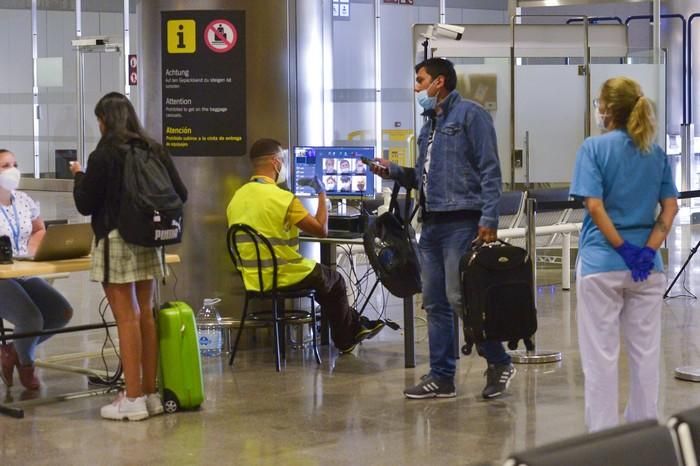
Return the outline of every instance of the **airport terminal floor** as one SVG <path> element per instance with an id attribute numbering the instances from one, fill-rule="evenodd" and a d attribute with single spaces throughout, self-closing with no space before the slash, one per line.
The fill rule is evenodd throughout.
<path id="1" fill-rule="evenodd" d="M 543 365 L 519 365 L 507 396 L 489 402 L 481 399 L 485 361 L 475 356 L 463 357 L 458 364 L 456 399 L 406 400 L 401 391 L 428 371 L 426 328 L 417 320 L 417 368 L 404 369 L 402 334 L 387 329 L 349 354 L 340 356 L 335 349 L 322 348 L 322 366 L 317 366 L 309 351 L 288 350 L 286 369 L 276 374 L 269 347 L 239 351 L 234 369 L 229 368 L 225 357 L 204 359 L 206 401 L 199 411 L 159 416 L 140 422 L 117 422 L 100 419 L 99 408 L 111 399 L 112 394 L 28 407 L 24 419 L 0 418 L 0 464 L 5 466 L 35 464 L 175 465 L 186 464 L 286 465 L 500 465 L 509 453 L 584 433 L 583 384 L 576 333 L 575 290 L 561 291 L 559 270 L 539 270 L 539 330 L 536 336 L 539 348 L 563 351 L 562 363 Z M 668 299 L 663 307 L 662 366 L 660 413 L 662 420 L 682 409 L 700 405 L 700 384 L 674 379 L 674 367 L 700 363 L 700 302 L 692 298 Z M 40 369 L 43 386 L 38 394 L 0 387 L 6 401 L 36 396 L 45 397 L 88 388 L 84 376 Z M 95 313 L 101 295 L 98 285 L 87 283 L 87 273 L 79 273 L 57 285 L 75 305 L 77 313 Z M 667 273 L 671 279 L 700 237 L 700 226 L 688 226 L 687 212 L 674 229 L 668 244 L 671 265 Z M 56 337 L 40 347 L 40 358 L 62 353 L 99 350 L 104 339 L 103 333 L 84 333 Z M 700 256 L 691 261 L 685 287 L 692 291 L 700 287 Z M 621 357 L 621 393 L 624 400 L 627 388 L 626 361 Z M 400 322 L 401 310 L 397 299 L 388 310 L 389 316 Z M 101 359 L 77 360 L 86 367 L 100 367 Z M 683 292 L 679 282 L 672 294 Z"/>

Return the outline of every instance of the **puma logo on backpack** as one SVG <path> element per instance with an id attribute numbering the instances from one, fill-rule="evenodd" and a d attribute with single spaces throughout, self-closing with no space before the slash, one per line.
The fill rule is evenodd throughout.
<path id="1" fill-rule="evenodd" d="M 160 157 L 152 151 L 137 145 L 127 145 L 124 163 L 123 181 L 120 202 L 120 211 L 117 224 L 120 235 L 126 242 L 142 246 L 157 247 L 181 242 L 183 231 L 183 203 L 174 187 L 167 169 Z"/>

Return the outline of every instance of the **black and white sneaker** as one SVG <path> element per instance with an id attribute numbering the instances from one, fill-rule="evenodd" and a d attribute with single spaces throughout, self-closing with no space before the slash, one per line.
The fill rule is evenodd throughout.
<path id="1" fill-rule="evenodd" d="M 482 393 L 482 397 L 485 399 L 491 399 L 501 396 L 507 389 L 516 372 L 515 368 L 512 364 L 502 365 L 497 365 L 489 364 L 485 374 L 487 378 L 487 383 Z"/>
<path id="2" fill-rule="evenodd" d="M 421 377 L 421 382 L 414 386 L 404 390 L 405 397 L 410 399 L 439 398 L 450 398 L 456 396 L 456 392 L 454 382 L 445 380 L 440 380 L 428 374 Z"/>

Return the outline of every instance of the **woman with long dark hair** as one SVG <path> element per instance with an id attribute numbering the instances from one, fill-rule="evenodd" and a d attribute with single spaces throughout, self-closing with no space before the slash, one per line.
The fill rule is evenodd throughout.
<path id="1" fill-rule="evenodd" d="M 120 205 L 126 147 L 137 146 L 154 154 L 163 160 L 175 188 L 183 203 L 187 198 L 187 191 L 179 176 L 169 155 L 162 146 L 146 135 L 130 102 L 123 94 L 112 92 L 100 99 L 94 110 L 102 136 L 95 151 L 89 155 L 87 172 L 83 172 L 79 162 L 72 163 L 71 168 L 75 178 L 74 197 L 77 208 L 83 215 L 90 215 L 96 243 L 92 257 L 91 280 L 101 282 L 117 323 L 119 338 L 119 346 L 126 387 L 111 404 L 100 409 L 102 418 L 120 420 L 140 420 L 163 412 L 162 401 L 156 389 L 157 351 L 157 339 L 153 311 L 155 280 L 162 278 L 165 272 L 158 249 L 131 244 L 123 240 L 116 226 L 120 210 L 129 207 Z"/>

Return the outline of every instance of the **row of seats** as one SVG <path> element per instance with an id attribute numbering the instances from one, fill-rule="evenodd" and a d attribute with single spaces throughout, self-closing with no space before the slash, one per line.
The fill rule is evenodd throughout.
<path id="1" fill-rule="evenodd" d="M 536 199 L 537 203 L 535 226 L 539 227 L 571 223 L 581 223 L 584 215 L 584 208 L 569 208 L 547 207 L 546 202 L 564 202 L 569 201 L 569 195 L 568 188 L 552 188 L 550 189 L 537 189 L 526 191 L 509 191 L 503 192 L 499 203 L 499 229 L 523 228 L 527 227 L 526 202 L 528 198 Z M 538 235 L 535 243 L 538 248 L 555 247 L 561 246 L 562 234 Z M 517 246 L 525 247 L 525 238 L 512 238 L 509 242 Z M 577 244 L 578 233 L 572 233 L 572 243 Z"/>
<path id="2" fill-rule="evenodd" d="M 503 466 L 579 466 L 602 465 L 629 466 L 698 466 L 697 452 L 700 447 L 700 406 L 672 416 L 665 427 L 653 420 L 627 424 L 611 429 L 580 436 L 546 445 L 522 452 L 512 454 L 505 462 Z"/>

